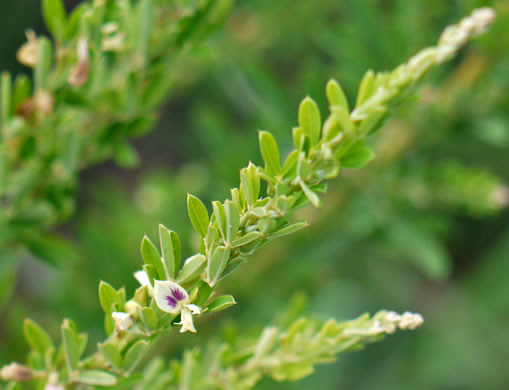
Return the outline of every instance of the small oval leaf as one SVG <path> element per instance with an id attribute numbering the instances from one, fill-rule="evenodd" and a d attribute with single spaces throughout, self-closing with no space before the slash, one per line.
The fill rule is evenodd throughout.
<path id="1" fill-rule="evenodd" d="M 207 233 L 208 228 L 209 218 L 207 210 L 204 204 L 196 197 L 188 193 L 187 204 L 188 208 L 188 212 L 191 222 L 193 226 L 196 231 L 200 236 L 205 237 Z"/>
<path id="2" fill-rule="evenodd" d="M 312 145 L 316 145 L 320 139 L 321 127 L 321 118 L 319 109 L 316 103 L 310 97 L 306 97 L 301 103 L 299 107 L 298 113 L 298 117 L 299 125 L 304 131 L 306 135 L 310 140 Z"/>
<path id="3" fill-rule="evenodd" d="M 217 312 L 224 310 L 237 304 L 233 296 L 229 295 L 224 295 L 216 298 L 209 304 L 206 308 L 210 313 Z"/>

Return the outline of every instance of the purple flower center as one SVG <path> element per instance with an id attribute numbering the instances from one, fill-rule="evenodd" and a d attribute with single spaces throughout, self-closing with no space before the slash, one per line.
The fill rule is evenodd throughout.
<path id="1" fill-rule="evenodd" d="M 171 291 L 173 298 L 177 301 L 181 301 L 185 299 L 185 295 L 181 290 L 174 288 L 172 288 Z"/>
<path id="2" fill-rule="evenodd" d="M 174 298 L 170 296 L 167 296 L 165 297 L 168 303 L 168 305 L 172 307 L 173 308 L 175 308 L 177 304 L 177 302 Z"/>
<path id="3" fill-rule="evenodd" d="M 185 300 L 186 296 L 184 292 L 181 290 L 177 288 L 172 288 L 170 289 L 171 295 L 164 296 L 169 306 L 175 309 L 178 303 L 179 302 Z"/>

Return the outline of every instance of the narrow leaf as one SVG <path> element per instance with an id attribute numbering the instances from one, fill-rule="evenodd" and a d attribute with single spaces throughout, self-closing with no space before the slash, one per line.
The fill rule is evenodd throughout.
<path id="1" fill-rule="evenodd" d="M 260 232 L 250 232 L 241 236 L 235 240 L 232 241 L 231 246 L 232 248 L 236 248 L 249 244 L 263 236 Z"/>
<path id="2" fill-rule="evenodd" d="M 372 149 L 362 144 L 357 144 L 350 149 L 341 159 L 340 162 L 343 167 L 353 169 L 357 168 L 361 168 L 370 162 L 375 156 L 375 155 Z"/>
<path id="3" fill-rule="evenodd" d="M 57 40 L 61 40 L 63 37 L 66 21 L 66 13 L 64 5 L 63 0 L 43 0 L 42 5 L 42 12 L 44 19 L 46 25 L 48 29 L 53 35 Z"/>
<path id="4" fill-rule="evenodd" d="M 197 254 L 187 259 L 182 269 L 178 275 L 176 281 L 177 283 L 181 283 L 193 279 L 203 272 L 206 264 L 206 257 L 201 254 Z"/>
<path id="5" fill-rule="evenodd" d="M 326 95 L 330 105 L 333 106 L 343 106 L 346 111 L 349 112 L 349 105 L 346 97 L 343 90 L 337 81 L 333 79 L 330 79 L 326 86 Z"/>
<path id="6" fill-rule="evenodd" d="M 317 194 L 310 190 L 308 186 L 302 181 L 299 182 L 301 188 L 303 191 L 308 200 L 316 207 L 320 207 L 321 205 L 321 201 Z"/>
<path id="7" fill-rule="evenodd" d="M 211 204 L 213 205 L 213 209 L 217 224 L 219 228 L 221 235 L 226 242 L 227 236 L 227 234 L 226 219 L 224 207 L 222 203 L 218 201 L 215 201 Z"/>
<path id="8" fill-rule="evenodd" d="M 149 46 L 150 38 L 152 33 L 152 29 L 154 22 L 154 11 L 153 7 L 152 0 L 141 0 L 138 5 L 137 20 L 139 24 L 139 30 L 137 36 L 137 53 L 140 58 L 144 58 L 147 57 L 147 50 Z"/>
<path id="9" fill-rule="evenodd" d="M 342 127 L 347 135 L 351 137 L 355 136 L 356 132 L 356 126 L 352 121 L 350 117 L 350 113 L 342 106 L 331 106 L 331 110 L 340 126 Z"/>
<path id="10" fill-rule="evenodd" d="M 321 125 L 321 118 L 319 109 L 316 103 L 310 97 L 306 97 L 302 102 L 299 107 L 298 116 L 299 125 L 304 131 L 304 132 L 311 142 L 311 145 L 316 145 L 320 139 Z"/>
<path id="11" fill-rule="evenodd" d="M 139 340 L 132 345 L 126 352 L 123 367 L 128 372 L 132 371 L 143 357 L 147 350 L 148 350 L 149 344 L 146 340 Z"/>
<path id="12" fill-rule="evenodd" d="M 196 231 L 200 236 L 205 237 L 207 233 L 209 218 L 207 210 L 203 203 L 196 197 L 188 193 L 187 203 L 188 209 L 188 213 L 193 226 Z"/>
<path id="13" fill-rule="evenodd" d="M 6 190 L 8 179 L 9 165 L 8 156 L 4 146 L 0 146 L 0 196 L 2 196 Z"/>
<path id="14" fill-rule="evenodd" d="M 52 44 L 50 40 L 44 37 L 38 39 L 37 50 L 37 61 L 34 72 L 34 80 L 36 89 L 46 89 L 46 81 L 47 81 L 53 60 L 53 48 Z"/>
<path id="15" fill-rule="evenodd" d="M 296 232 L 303 229 L 308 226 L 308 222 L 299 222 L 297 223 L 291 224 L 282 228 L 271 234 L 271 238 L 276 238 L 288 235 Z"/>
<path id="16" fill-rule="evenodd" d="M 119 350 L 118 349 L 114 344 L 110 343 L 105 343 L 103 344 L 99 344 L 98 347 L 100 351 L 104 356 L 107 361 L 115 367 L 119 369 L 122 365 L 122 357 Z"/>
<path id="17" fill-rule="evenodd" d="M 240 223 L 240 212 L 238 207 L 232 200 L 227 200 L 225 203 L 225 213 L 227 228 L 227 242 L 230 243 L 234 240 L 238 232 Z"/>
<path id="18" fill-rule="evenodd" d="M 229 295 L 223 295 L 225 296 L 220 296 L 216 298 L 207 306 L 208 312 L 212 313 L 221 311 L 233 306 L 233 305 L 237 304 L 233 296 Z"/>
<path id="19" fill-rule="evenodd" d="M 368 70 L 363 77 L 362 81 L 361 81 L 357 97 L 356 106 L 357 107 L 361 106 L 372 94 L 374 91 L 375 74 L 372 70 Z"/>
<path id="20" fill-rule="evenodd" d="M 141 252 L 142 258 L 145 264 L 153 266 L 159 279 L 163 280 L 167 278 L 166 272 L 160 254 L 155 246 L 146 235 L 145 235 L 142 241 L 141 248 Z"/>
<path id="21" fill-rule="evenodd" d="M 114 375 L 104 371 L 94 370 L 86 370 L 80 372 L 77 377 L 76 381 L 83 384 L 99 386 L 113 386 L 117 384 L 117 379 Z"/>
<path id="22" fill-rule="evenodd" d="M 217 282 L 225 268 L 228 262 L 230 254 L 230 249 L 223 247 L 217 247 L 213 253 L 211 258 L 208 263 L 207 272 L 208 280 L 207 282 L 212 288 Z"/>
<path id="23" fill-rule="evenodd" d="M 31 348 L 35 350 L 43 357 L 49 348 L 53 347 L 53 343 L 47 332 L 43 329 L 36 323 L 30 319 L 25 319 L 24 324 L 24 333 L 25 337 Z"/>
<path id="24" fill-rule="evenodd" d="M 111 285 L 104 281 L 100 281 L 99 288 L 99 298 L 101 306 L 103 310 L 107 315 L 111 314 L 113 304 L 118 303 L 120 299 L 117 292 Z"/>
<path id="25" fill-rule="evenodd" d="M 143 317 L 143 321 L 145 325 L 149 330 L 153 330 L 156 329 L 157 325 L 157 316 L 153 309 L 149 307 L 143 307 L 142 310 Z"/>
<path id="26" fill-rule="evenodd" d="M 10 116 L 12 111 L 12 81 L 10 73 L 6 72 L 2 72 L 0 80 L 0 123 L 6 123 Z"/>
<path id="27" fill-rule="evenodd" d="M 274 175 L 278 175 L 281 169 L 280 156 L 279 149 L 276 141 L 274 137 L 271 133 L 264 131 L 259 131 L 259 140 L 260 148 L 263 159 L 265 163 L 266 170 L 270 173 Z"/>
<path id="28" fill-rule="evenodd" d="M 70 323 L 69 320 L 65 320 L 61 328 L 62 340 L 64 348 L 64 353 L 65 359 L 69 373 L 76 369 L 77 367 L 80 355 L 80 344 L 75 330 Z"/>
<path id="29" fill-rule="evenodd" d="M 176 233 L 170 230 L 161 224 L 159 227 L 159 233 L 161 250 L 163 258 L 165 268 L 168 278 L 174 279 L 180 265 L 180 241 Z"/>

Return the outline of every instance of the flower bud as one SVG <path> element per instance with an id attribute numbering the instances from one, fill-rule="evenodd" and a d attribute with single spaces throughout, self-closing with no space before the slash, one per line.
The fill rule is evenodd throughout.
<path id="1" fill-rule="evenodd" d="M 90 64 L 88 54 L 88 43 L 86 39 L 80 39 L 78 42 L 77 52 L 78 61 L 74 67 L 73 67 L 69 76 L 68 81 L 71 85 L 78 87 L 83 85 L 87 82 L 89 73 Z"/>
<path id="2" fill-rule="evenodd" d="M 36 36 L 33 30 L 27 30 L 26 32 L 27 42 L 21 46 L 17 53 L 17 58 L 19 62 L 26 66 L 31 68 L 35 67 L 37 61 L 37 57 L 38 45 Z"/>
<path id="3" fill-rule="evenodd" d="M 5 381 L 28 381 L 32 379 L 33 374 L 31 368 L 16 363 L 12 363 L 5 366 L 0 370 L 0 378 Z"/>
<path id="4" fill-rule="evenodd" d="M 136 317 L 138 307 L 139 308 L 141 308 L 140 304 L 132 299 L 125 304 L 125 310 L 130 316 L 135 317 Z"/>
<path id="5" fill-rule="evenodd" d="M 406 312 L 402 314 L 402 315 L 398 325 L 400 329 L 405 330 L 413 330 L 419 327 L 424 323 L 423 318 L 421 314 L 417 313 Z"/>
<path id="6" fill-rule="evenodd" d="M 112 312 L 112 317 L 115 323 L 115 328 L 117 332 L 121 332 L 126 330 L 130 328 L 134 323 L 134 319 L 133 318 L 130 314 L 121 312 Z"/>

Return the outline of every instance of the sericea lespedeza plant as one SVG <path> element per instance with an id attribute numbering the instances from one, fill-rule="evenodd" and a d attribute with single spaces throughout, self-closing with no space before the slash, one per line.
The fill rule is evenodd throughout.
<path id="1" fill-rule="evenodd" d="M 182 362 L 165 363 L 158 359 L 150 362 L 142 375 L 136 372 L 137 365 L 159 336 L 178 326 L 181 332 L 196 332 L 195 320 L 197 316 L 226 309 L 237 303 L 231 295 L 213 296 L 218 283 L 245 262 L 249 255 L 272 240 L 298 231 L 307 226 L 307 222 L 291 222 L 290 217 L 295 210 L 310 203 L 317 207 L 322 203 L 318 194 L 326 190 L 325 180 L 335 178 L 342 168 L 359 168 L 365 166 L 375 155 L 364 140 L 380 127 L 391 111 L 432 67 L 452 58 L 467 40 L 484 32 L 496 17 L 492 8 L 478 9 L 458 24 L 446 28 L 436 46 L 425 49 L 390 73 L 367 72 L 360 85 L 355 108 L 351 110 L 339 84 L 332 79 L 325 87 L 331 113 L 323 123 L 317 106 L 309 96 L 303 100 L 298 111 L 298 126 L 292 130 L 295 147 L 282 163 L 276 139 L 269 132 L 259 131 L 260 150 L 265 164 L 262 168 L 251 163 L 240 171 L 240 186 L 231 190 L 231 198 L 223 202 L 212 201 L 212 216 L 198 198 L 188 194 L 188 209 L 191 222 L 200 237 L 200 252 L 181 262 L 181 243 L 177 234 L 161 225 L 159 230 L 160 252 L 147 236 L 142 239 L 141 250 L 144 266 L 134 274 L 141 285 L 128 301 L 124 288 L 116 289 L 104 281 L 99 285 L 99 299 L 105 314 L 105 327 L 108 337 L 91 356 L 83 356 L 87 342 L 87 334 L 80 333 L 72 321 L 66 318 L 61 327 L 61 344 L 57 347 L 44 330 L 31 320 L 25 321 L 25 335 L 31 349 L 26 366 L 14 363 L 5 366 L 0 373 L 10 389 L 21 388 L 20 382 L 47 390 L 72 389 L 86 389 L 101 386 L 114 388 L 193 389 L 251 389 L 264 374 L 279 380 L 296 380 L 312 373 L 314 364 L 329 362 L 339 353 L 356 349 L 398 329 L 414 329 L 423 323 L 421 315 L 408 312 L 401 315 L 391 311 L 381 311 L 372 316 L 364 315 L 350 322 L 338 323 L 333 320 L 322 322 L 303 317 L 281 326 L 266 327 L 256 342 L 239 349 L 226 344 L 205 351 L 193 350 L 185 352 Z M 266 194 L 261 193 L 261 180 L 266 181 Z"/>
<path id="2" fill-rule="evenodd" d="M 19 49 L 17 59 L 33 71 L 33 80 L 21 73 L 14 79 L 7 71 L 0 76 L 0 228 L 0 253 L 8 247 L 10 259 L 17 248 L 28 249 L 42 259 L 54 263 L 62 262 L 70 252 L 58 248 L 66 246 L 49 230 L 67 218 L 74 208 L 79 171 L 112 157 L 117 164 L 125 167 L 134 166 L 139 159 L 136 150 L 128 143 L 129 139 L 143 135 L 153 127 L 157 117 L 156 109 L 168 98 L 179 76 L 178 67 L 181 59 L 223 23 L 232 4 L 232 0 L 209 0 L 198 2 L 176 2 L 172 0 L 114 0 L 92 0 L 81 3 L 67 16 L 63 0 L 42 0 L 42 9 L 45 23 L 54 41 L 27 31 L 28 41 Z"/>

